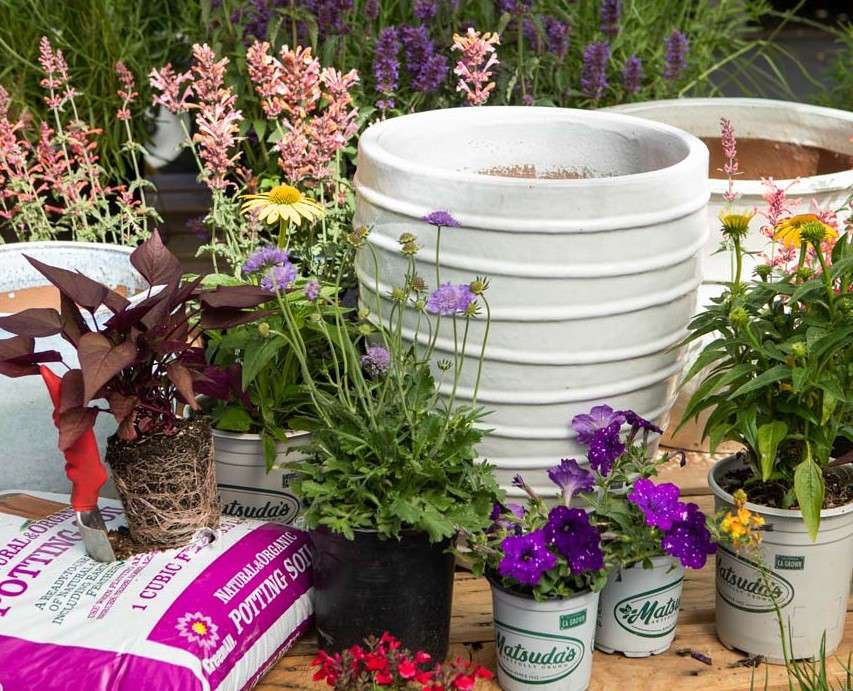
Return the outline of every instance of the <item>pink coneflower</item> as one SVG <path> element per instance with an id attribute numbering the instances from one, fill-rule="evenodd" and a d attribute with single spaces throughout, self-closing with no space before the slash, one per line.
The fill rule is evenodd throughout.
<path id="1" fill-rule="evenodd" d="M 491 80 L 493 67 L 499 64 L 496 54 L 495 46 L 500 44 L 500 36 L 496 33 L 481 33 L 470 26 L 465 35 L 454 34 L 452 50 L 458 50 L 461 54 L 454 70 L 455 74 L 460 77 L 456 90 L 465 94 L 466 99 L 469 105 L 482 105 L 487 101 L 491 92 L 495 87 L 495 83 Z"/>

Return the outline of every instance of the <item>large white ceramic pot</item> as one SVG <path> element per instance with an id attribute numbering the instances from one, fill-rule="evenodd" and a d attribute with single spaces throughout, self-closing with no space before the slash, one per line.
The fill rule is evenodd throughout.
<path id="1" fill-rule="evenodd" d="M 291 487 L 294 475 L 289 465 L 306 457 L 299 449 L 310 442 L 311 436 L 308 432 L 289 432 L 287 443 L 278 444 L 275 466 L 268 472 L 266 466 L 261 437 L 257 434 L 240 434 L 214 430 L 214 454 L 217 482 L 224 515 L 292 524 L 301 513 L 301 502 Z"/>
<path id="2" fill-rule="evenodd" d="M 821 653 L 822 640 L 825 635 L 825 655 L 830 658 L 843 639 L 853 564 L 853 504 L 822 511 L 819 531 L 815 542 L 809 538 L 800 511 L 779 509 L 747 503 L 747 508 L 763 516 L 772 529 L 764 533 L 758 557 L 738 554 L 720 545 L 716 559 L 716 595 L 715 618 L 718 637 L 726 645 L 754 655 L 761 655 L 772 662 L 785 662 L 776 609 L 781 613 L 790 658 L 817 658 Z M 731 456 L 717 463 L 709 474 L 709 484 L 715 496 L 716 511 L 733 509 L 733 497 L 720 486 L 721 479 L 730 471 L 744 465 L 739 456 Z M 853 468 L 847 466 L 838 470 L 844 472 L 848 482 L 853 483 Z"/>
<path id="3" fill-rule="evenodd" d="M 382 316 L 391 314 L 390 289 L 401 282 L 406 266 L 397 241 L 402 232 L 415 232 L 423 248 L 416 258 L 418 274 L 434 284 L 435 229 L 419 219 L 435 209 L 449 210 L 462 226 L 441 232 L 441 282 L 469 282 L 477 275 L 489 276 L 492 321 L 478 403 L 493 412 L 483 422 L 490 432 L 478 452 L 495 465 L 499 481 L 514 497 L 520 494 L 510 481 L 519 471 L 543 494 L 555 494 L 543 469 L 581 451 L 568 424 L 573 416 L 603 402 L 661 421 L 668 414 L 683 361 L 675 346 L 695 309 L 700 252 L 706 241 L 707 149 L 697 138 L 671 127 L 617 114 L 553 108 L 480 107 L 440 110 L 398 117 L 369 127 L 360 140 L 355 184 L 357 192 L 356 222 L 373 228 L 368 241 L 378 257 Z M 483 318 L 472 320 L 466 366 L 460 384 L 461 400 L 470 399 L 484 328 Z M 376 312 L 373 251 L 362 250 L 357 261 L 362 303 Z M 450 358 L 453 351 L 452 323 L 445 317 L 437 343 L 437 358 Z M 411 308 L 406 315 L 405 337 L 413 338 L 418 314 Z"/>
<path id="4" fill-rule="evenodd" d="M 738 142 L 741 175 L 736 177 L 734 189 L 740 196 L 734 206 L 746 210 L 767 208 L 762 196 L 766 189 L 760 178 L 773 177 L 777 185 L 788 189 L 787 198 L 792 212 L 808 213 L 813 199 L 823 209 L 836 209 L 846 201 L 853 185 L 853 112 L 779 100 L 747 98 L 687 98 L 626 104 L 606 109 L 678 127 L 706 141 L 711 148 L 711 197 L 708 207 L 710 234 L 704 250 L 704 280 L 707 284 L 731 281 L 731 264 L 728 253 L 713 254 L 720 246 L 719 213 L 727 204 L 723 198 L 728 184 L 724 173 L 720 172 L 720 120 L 723 116 L 732 122 Z M 758 213 L 752 220 L 745 246 L 755 252 L 767 248 L 768 240 L 759 230 L 766 220 Z M 759 260 L 753 257 L 747 271 Z"/>
<path id="5" fill-rule="evenodd" d="M 52 410 L 44 383 L 39 376 L 12 379 L 0 376 L 0 490 L 15 487 L 37 490 L 68 493 L 71 488 L 64 471 L 64 459 L 58 448 L 58 435 L 52 419 Z M 9 313 L 32 307 L 58 307 L 58 293 L 26 259 L 27 255 L 53 266 L 80 272 L 93 279 L 130 295 L 145 287 L 144 281 L 131 266 L 129 259 L 132 248 L 96 243 L 46 241 L 0 245 L 0 313 Z M 76 352 L 60 335 L 37 339 L 37 348 L 41 350 L 55 349 L 61 353 L 65 362 L 72 366 L 76 364 Z M 102 413 L 98 418 L 95 428 L 102 457 L 106 450 L 106 439 L 116 428 L 111 416 Z M 94 316 L 100 324 L 109 317 L 110 312 L 104 308 Z M 0 339 L 13 336 L 0 329 Z"/>

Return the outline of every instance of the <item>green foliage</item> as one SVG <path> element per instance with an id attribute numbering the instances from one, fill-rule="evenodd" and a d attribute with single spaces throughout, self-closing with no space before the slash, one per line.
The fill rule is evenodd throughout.
<path id="1" fill-rule="evenodd" d="M 787 509 L 795 497 L 812 537 L 816 535 L 824 496 L 823 470 L 829 462 L 834 442 L 838 436 L 851 437 L 853 414 L 853 307 L 853 247 L 849 230 L 835 244 L 830 261 L 820 246 L 802 241 L 800 267 L 810 252 L 817 262 L 815 272 L 776 270 L 753 282 L 732 282 L 714 303 L 693 319 L 686 343 L 715 332 L 718 336 L 706 346 L 688 374 L 688 380 L 705 371 L 704 378 L 688 404 L 682 423 L 705 410 L 711 411 L 703 433 L 710 438 L 712 449 L 726 439 L 746 445 L 755 476 L 745 487 L 747 493 L 758 482 L 779 484 L 788 499 Z M 744 252 L 738 241 L 734 242 L 738 267 L 743 262 Z"/>
<path id="2" fill-rule="evenodd" d="M 831 66 L 825 82 L 826 86 L 819 96 L 819 102 L 824 105 L 845 110 L 853 110 L 853 24 L 848 23 L 834 32 L 838 46 L 838 53 Z"/>

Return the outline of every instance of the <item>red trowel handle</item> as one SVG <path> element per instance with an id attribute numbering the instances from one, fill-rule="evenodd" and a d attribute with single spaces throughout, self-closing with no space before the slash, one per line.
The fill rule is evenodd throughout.
<path id="1" fill-rule="evenodd" d="M 71 503 L 75 511 L 90 511 L 96 509 L 100 489 L 106 481 L 107 477 L 106 471 L 101 462 L 94 430 L 90 428 L 70 447 L 64 453 L 66 461 L 65 468 L 66 474 L 72 484 Z M 40 371 L 54 405 L 53 422 L 58 426 L 58 417 L 57 409 L 60 404 L 60 394 L 61 378 L 46 366 L 40 366 Z"/>

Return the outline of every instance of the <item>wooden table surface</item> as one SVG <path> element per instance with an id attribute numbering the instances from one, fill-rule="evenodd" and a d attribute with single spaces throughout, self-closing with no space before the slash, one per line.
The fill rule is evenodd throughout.
<path id="1" fill-rule="evenodd" d="M 702 571 L 686 571 L 676 638 L 670 650 L 659 656 L 635 659 L 595 652 L 590 691 L 743 691 L 749 689 L 754 675 L 755 690 L 768 689 L 781 691 L 789 689 L 784 666 L 760 664 L 756 669 L 732 666 L 744 659 L 745 655 L 725 649 L 716 638 L 714 624 L 714 562 L 712 558 Z M 460 571 L 456 576 L 452 622 L 450 655 L 474 660 L 494 671 L 496 663 L 490 590 L 485 580 Z M 264 677 L 257 688 L 261 691 L 319 688 L 311 679 L 310 663 L 316 651 L 316 639 L 312 633 L 299 641 Z M 662 473 L 661 481 L 674 481 L 706 512 L 713 512 L 713 502 L 705 478 L 714 459 L 706 454 L 693 453 L 685 469 L 673 464 Z M 841 684 L 843 666 L 853 650 L 853 615 L 848 615 L 844 640 L 835 657 L 830 660 L 829 669 L 837 684 Z M 680 657 L 675 652 L 687 647 L 710 656 L 713 662 L 710 666 L 688 657 Z M 495 682 L 480 682 L 478 689 L 499 689 Z M 852 596 L 848 602 L 848 613 L 853 607 Z"/>

